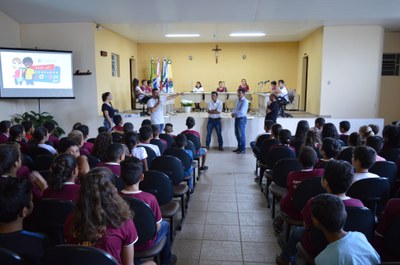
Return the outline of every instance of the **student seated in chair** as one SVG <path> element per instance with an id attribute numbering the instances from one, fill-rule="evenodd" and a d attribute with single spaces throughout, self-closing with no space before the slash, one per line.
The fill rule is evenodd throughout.
<path id="1" fill-rule="evenodd" d="M 301 213 L 297 211 L 294 207 L 293 201 L 293 197 L 298 186 L 305 180 L 310 179 L 315 177 L 319 177 L 323 175 L 324 171 L 323 169 L 314 169 L 314 166 L 317 160 L 317 155 L 313 148 L 306 146 L 305 145 L 300 152 L 298 160 L 302 165 L 303 169 L 299 171 L 291 172 L 288 174 L 287 181 L 287 192 L 280 201 L 280 208 L 282 212 L 291 217 L 301 219 Z M 282 231 L 283 219 L 278 215 L 274 221 L 274 229 L 278 232 Z"/>
<path id="2" fill-rule="evenodd" d="M 156 237 L 148 242 L 144 246 L 135 247 L 135 251 L 142 251 L 150 248 L 161 241 L 166 236 L 166 242 L 160 254 L 161 264 L 175 264 L 177 259 L 176 255 L 171 254 L 169 222 L 162 220 L 161 210 L 155 196 L 149 193 L 141 191 L 139 188 L 139 184 L 144 178 L 142 162 L 140 160 L 134 157 L 130 157 L 121 162 L 121 177 L 124 183 L 125 187 L 120 193 L 121 196 L 136 198 L 148 204 L 152 210 L 157 221 L 157 233 Z"/>
<path id="3" fill-rule="evenodd" d="M 184 148 L 187 146 L 187 139 L 185 135 L 186 134 L 180 133 L 182 134 L 177 135 L 175 139 L 175 143 L 177 147 L 177 148 L 182 149 L 186 152 L 191 159 L 192 162 L 191 163 L 192 165 L 193 159 L 193 155 L 191 150 L 188 150 Z M 193 168 L 191 165 L 190 168 L 185 171 L 184 174 L 185 177 L 190 176 L 191 176 L 193 172 Z M 193 178 L 190 178 L 189 183 L 189 187 L 192 193 L 193 191 Z"/>
<path id="4" fill-rule="evenodd" d="M 336 196 L 328 194 L 321 194 L 314 198 L 311 207 L 312 221 L 314 226 L 322 231 L 328 243 L 327 247 L 315 258 L 316 265 L 354 265 L 358 264 L 369 265 L 375 265 L 380 263 L 380 256 L 370 244 L 362 233 L 358 232 L 347 232 L 343 230 L 347 215 L 345 210 L 345 206 L 340 198 Z"/>
<path id="5" fill-rule="evenodd" d="M 354 180 L 353 178 L 353 183 L 360 180 L 370 178 L 377 178 L 381 177 L 377 175 L 368 171 L 376 161 L 376 153 L 374 149 L 370 147 L 366 146 L 357 146 L 359 147 L 355 147 L 353 151 L 352 164 L 355 169 Z"/>
<path id="6" fill-rule="evenodd" d="M 193 117 L 188 117 L 186 120 L 186 125 L 188 129 L 182 132 L 184 134 L 189 134 L 194 135 L 199 138 L 199 140 L 201 139 L 200 134 L 199 132 L 193 129 L 193 128 L 195 125 L 195 121 Z M 200 170 L 207 170 L 209 166 L 205 166 L 207 154 L 207 152 L 206 148 L 200 147 L 200 149 L 198 150 L 196 150 L 198 156 L 202 156 L 202 161 L 201 165 Z"/>
<path id="7" fill-rule="evenodd" d="M 281 255 L 276 258 L 277 265 L 286 265 L 294 261 L 297 252 L 296 245 L 300 240 L 303 247 L 310 256 L 315 257 L 326 247 L 327 242 L 319 242 L 317 243 L 312 241 L 312 232 L 313 224 L 311 218 L 311 205 L 314 198 L 308 200 L 301 213 L 304 226 L 295 228 L 291 232 L 289 240 L 283 248 Z M 321 183 L 322 187 L 330 194 L 332 194 L 340 198 L 346 207 L 364 207 L 363 203 L 359 200 L 346 196 L 346 193 L 352 182 L 354 174 L 352 166 L 347 161 L 331 160 L 326 165 L 323 177 Z"/>
<path id="8" fill-rule="evenodd" d="M 328 137 L 322 140 L 322 144 L 320 149 L 320 153 L 322 156 L 322 158 L 318 160 L 317 165 L 316 163 L 315 168 L 324 168 L 325 164 L 329 161 L 336 158 L 340 152 L 341 150 L 341 146 L 338 140 Z"/>
<path id="9" fill-rule="evenodd" d="M 29 264 L 38 265 L 42 264 L 42 260 L 45 250 L 49 247 L 50 243 L 44 235 L 23 230 L 23 220 L 31 214 L 33 209 L 32 192 L 32 186 L 27 180 L 10 177 L 0 182 L 0 247 L 10 250 L 22 256 Z"/>

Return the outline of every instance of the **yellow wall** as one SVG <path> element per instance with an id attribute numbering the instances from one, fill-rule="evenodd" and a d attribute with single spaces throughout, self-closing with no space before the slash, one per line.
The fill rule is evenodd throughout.
<path id="1" fill-rule="evenodd" d="M 400 120 L 400 105 L 398 101 L 400 97 L 400 76 L 381 76 L 381 91 L 380 95 L 379 116 L 385 118 L 385 124 L 388 124 L 395 120 Z M 400 53 L 400 45 L 399 47 L 400 39 L 400 33 L 385 33 L 384 40 L 384 53 Z"/>
<path id="2" fill-rule="evenodd" d="M 112 102 L 114 107 L 119 109 L 121 111 L 131 109 L 131 94 L 130 87 L 131 89 L 130 73 L 130 60 L 132 57 L 137 58 L 137 44 L 129 39 L 125 38 L 120 35 L 106 29 L 97 30 L 94 24 L 95 38 L 96 79 L 97 83 L 98 101 L 100 107 L 102 102 L 101 97 L 102 93 L 109 91 L 113 96 Z M 111 53 L 119 54 L 120 64 L 120 77 L 112 77 L 111 72 Z M 100 51 L 105 51 L 108 53 L 107 57 L 100 56 Z M 99 109 L 99 114 L 101 113 L 101 109 Z"/>
<path id="3" fill-rule="evenodd" d="M 321 81 L 322 67 L 322 57 L 323 35 L 323 29 L 321 28 L 312 33 L 302 40 L 300 41 L 297 61 L 298 67 L 298 88 L 297 93 L 301 96 L 300 103 L 301 101 L 300 109 L 304 109 L 304 96 L 301 90 L 302 84 L 303 58 L 304 56 L 308 56 L 308 60 L 307 97 L 306 108 L 307 112 L 316 114 L 320 114 Z"/>
<path id="4" fill-rule="evenodd" d="M 213 91 L 218 85 L 219 80 L 225 81 L 228 91 L 236 91 L 242 78 L 246 78 L 252 92 L 256 92 L 258 87 L 257 83 L 262 80 L 273 80 L 284 79 L 288 88 L 296 88 L 297 84 L 297 74 L 298 42 L 289 42 L 287 43 L 218 43 L 220 49 L 218 65 L 215 61 L 215 53 L 211 50 L 215 47 L 215 43 L 199 44 L 138 44 L 138 62 L 137 66 L 139 79 L 149 78 L 150 74 L 150 59 L 160 57 L 160 59 L 166 57 L 172 59 L 172 67 L 174 86 L 175 92 L 190 91 L 197 81 L 201 81 L 205 91 Z M 264 90 L 270 88 L 269 83 Z M 241 58 L 246 54 L 246 59 Z M 190 55 L 193 59 L 189 60 Z"/>

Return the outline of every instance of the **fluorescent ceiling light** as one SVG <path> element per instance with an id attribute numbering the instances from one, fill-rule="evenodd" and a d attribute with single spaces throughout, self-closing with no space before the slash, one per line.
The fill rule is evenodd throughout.
<path id="1" fill-rule="evenodd" d="M 266 36 L 266 34 L 261 32 L 256 32 L 254 33 L 233 33 L 229 34 L 229 36 L 234 37 L 261 37 Z"/>
<path id="2" fill-rule="evenodd" d="M 183 38 L 188 37 L 200 37 L 200 34 L 166 34 L 165 37 L 175 38 L 179 38 L 179 37 Z"/>

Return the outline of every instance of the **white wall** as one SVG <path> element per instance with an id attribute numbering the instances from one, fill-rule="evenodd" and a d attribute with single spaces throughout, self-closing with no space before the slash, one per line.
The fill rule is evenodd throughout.
<path id="1" fill-rule="evenodd" d="M 322 79 L 321 84 L 321 104 L 320 115 L 331 115 L 332 118 L 378 118 L 380 86 L 380 78 L 384 31 L 382 27 L 376 26 L 340 26 L 338 27 L 325 27 L 323 37 Z"/>
<path id="2" fill-rule="evenodd" d="M 21 24 L 21 46 L 25 48 L 51 49 L 66 50 L 71 50 L 73 53 L 73 71 L 79 70 L 84 71 L 90 70 L 93 74 L 89 76 L 74 76 L 73 82 L 75 94 L 75 99 L 51 99 L 41 100 L 41 111 L 51 112 L 55 118 L 63 129 L 68 133 L 75 122 L 81 122 L 87 124 L 91 130 L 90 135 L 97 135 L 97 128 L 101 125 L 98 121 L 98 111 L 95 62 L 94 41 L 94 31 L 95 25 L 92 23 L 62 23 L 58 24 Z M 26 106 L 26 111 L 31 110 L 38 111 L 38 104 L 37 100 L 25 100 Z"/>

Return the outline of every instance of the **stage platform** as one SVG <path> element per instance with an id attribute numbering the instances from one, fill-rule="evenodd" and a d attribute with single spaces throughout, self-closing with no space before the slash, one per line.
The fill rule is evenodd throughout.
<path id="1" fill-rule="evenodd" d="M 194 129 L 200 132 L 202 145 L 205 145 L 205 141 L 207 132 L 207 128 L 208 114 L 205 112 L 193 112 L 189 113 L 183 113 L 165 114 L 165 123 L 172 123 L 174 126 L 174 134 L 178 134 L 184 130 L 186 130 L 185 122 L 187 117 L 192 116 L 196 122 Z M 250 112 L 247 117 L 246 136 L 246 147 L 249 147 L 249 143 L 255 139 L 257 135 L 263 132 L 264 117 L 254 112 Z M 278 118 L 277 122 L 281 124 L 283 128 L 288 129 L 294 134 L 296 129 L 297 123 L 301 120 L 307 120 L 312 128 L 314 125 L 314 121 L 317 116 L 309 113 L 298 111 L 289 111 L 289 113 L 293 115 L 293 118 Z M 237 147 L 237 143 L 234 132 L 234 119 L 230 117 L 231 113 L 222 113 L 222 132 L 224 144 L 224 147 Z M 358 131 L 359 127 L 363 125 L 374 124 L 378 125 L 382 131 L 384 124 L 384 119 L 349 119 L 343 118 L 339 119 L 324 117 L 326 121 L 335 124 L 339 129 L 339 122 L 343 120 L 348 120 L 351 124 L 350 132 Z M 135 111 L 130 111 L 121 113 L 124 122 L 129 122 L 133 123 L 135 130 L 138 130 L 143 119 L 150 119 L 150 116 L 141 116 Z M 213 131 L 213 135 L 211 141 L 211 147 L 216 147 L 218 144 L 215 131 Z M 99 123 L 103 124 L 103 119 L 99 117 Z"/>

